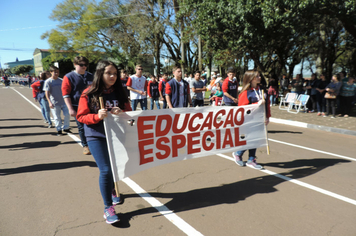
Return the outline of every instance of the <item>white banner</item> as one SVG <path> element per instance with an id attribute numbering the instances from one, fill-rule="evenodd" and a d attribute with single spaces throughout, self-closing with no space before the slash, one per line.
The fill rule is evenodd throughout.
<path id="1" fill-rule="evenodd" d="M 267 145 L 267 140 L 264 123 L 265 119 L 264 110 L 264 106 L 257 105 L 252 105 L 235 107 L 221 106 L 214 106 L 195 108 L 182 108 L 158 110 L 126 112 L 118 116 L 109 114 L 104 123 L 114 177 L 115 182 L 135 174 L 146 169 L 168 163 L 226 152 L 256 148 Z"/>

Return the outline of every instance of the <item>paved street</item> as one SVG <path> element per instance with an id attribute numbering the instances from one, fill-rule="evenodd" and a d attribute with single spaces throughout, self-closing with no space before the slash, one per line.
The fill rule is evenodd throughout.
<path id="1" fill-rule="evenodd" d="M 271 235 L 282 236 L 317 235 L 352 236 L 356 235 L 356 158 L 355 151 L 356 135 L 345 135 L 344 130 L 356 131 L 356 117 L 331 119 L 318 117 L 314 114 L 291 114 L 272 106 L 272 117 L 281 119 L 268 125 L 271 154 L 267 155 L 265 148 L 259 148 L 257 152 L 258 162 L 266 168 L 262 171 L 236 165 L 231 157 L 231 153 L 224 153 L 165 165 L 143 171 L 120 182 L 120 191 L 125 197 L 124 203 L 115 207 L 122 221 L 111 226 L 105 223 L 103 216 L 103 205 L 98 184 L 99 172 L 92 156 L 83 156 L 81 146 L 77 143 L 78 135 L 74 119 L 70 119 L 74 136 L 65 135 L 57 138 L 55 128 L 48 129 L 43 122 L 39 109 L 39 104 L 34 102 L 31 88 L 16 86 L 9 88 L 0 87 L 0 223 L 0 235 L 8 236 L 19 235 L 49 235 L 53 236 L 84 235 L 220 235 Z M 321 126 L 322 130 L 286 125 L 288 120 L 302 122 Z M 156 200 L 164 205 L 153 207 L 149 201 Z M 140 188 L 147 193 L 139 194 Z M 247 160 L 247 152 L 243 159 Z M 330 127 L 328 132 L 324 127 Z"/>

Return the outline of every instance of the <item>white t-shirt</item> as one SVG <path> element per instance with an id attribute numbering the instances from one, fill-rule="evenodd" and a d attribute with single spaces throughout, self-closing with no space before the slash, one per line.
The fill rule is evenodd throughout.
<path id="1" fill-rule="evenodd" d="M 144 76 L 138 77 L 136 75 L 132 75 L 131 77 L 130 75 L 131 81 L 132 83 L 130 87 L 132 87 L 134 89 L 141 91 L 145 91 L 146 78 Z M 130 91 L 130 96 L 131 100 L 141 99 L 146 98 L 146 95 L 142 95 L 132 91 Z"/>

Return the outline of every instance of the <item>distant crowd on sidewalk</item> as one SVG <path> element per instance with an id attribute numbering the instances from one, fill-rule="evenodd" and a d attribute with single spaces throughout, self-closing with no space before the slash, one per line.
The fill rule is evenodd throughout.
<path id="1" fill-rule="evenodd" d="M 333 74 L 332 78 L 327 79 L 325 75 L 323 74 L 318 75 L 314 73 L 310 78 L 304 78 L 299 74 L 291 80 L 287 79 L 284 74 L 279 80 L 275 79 L 271 79 L 269 85 L 271 89 L 272 86 L 274 91 L 281 91 L 275 95 L 284 95 L 289 92 L 294 93 L 298 95 L 303 94 L 309 95 L 309 99 L 304 112 L 315 113 L 319 116 L 327 117 L 331 114 L 331 118 L 340 117 L 348 118 L 354 106 L 355 106 L 356 98 L 356 91 L 355 76 L 351 75 L 347 75 L 345 71 L 342 71 L 337 74 Z M 276 102 L 272 103 L 276 105 Z"/>

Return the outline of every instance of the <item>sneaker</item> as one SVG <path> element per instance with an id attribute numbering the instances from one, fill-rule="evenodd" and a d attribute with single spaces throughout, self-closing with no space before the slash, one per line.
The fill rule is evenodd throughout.
<path id="1" fill-rule="evenodd" d="M 83 154 L 86 155 L 90 155 L 91 153 L 88 147 L 89 146 L 85 146 L 84 148 L 83 146 Z"/>
<path id="2" fill-rule="evenodd" d="M 241 157 L 239 156 L 234 152 L 232 154 L 233 158 L 234 157 L 236 164 L 240 166 L 244 166 L 245 165 Z"/>
<path id="3" fill-rule="evenodd" d="M 50 124 L 49 123 L 48 128 L 52 128 L 52 124 Z"/>
<path id="4" fill-rule="evenodd" d="M 329 115 L 324 114 L 323 117 L 327 117 Z"/>
<path id="5" fill-rule="evenodd" d="M 67 133 L 72 133 L 70 129 L 64 129 L 63 131 Z"/>
<path id="6" fill-rule="evenodd" d="M 256 159 L 254 159 L 252 160 L 247 161 L 246 165 L 253 168 L 260 170 L 264 168 L 262 166 L 257 164 Z"/>
<path id="7" fill-rule="evenodd" d="M 112 195 L 112 204 L 115 205 L 121 204 L 123 202 L 121 196 L 117 196 L 115 190 L 113 190 Z"/>
<path id="8" fill-rule="evenodd" d="M 337 118 L 335 116 L 331 116 L 331 118 Z"/>
<path id="9" fill-rule="evenodd" d="M 346 118 L 350 117 L 346 114 L 346 115 L 343 116 Z"/>
<path id="10" fill-rule="evenodd" d="M 319 112 L 318 111 L 317 116 L 320 116 L 322 114 Z"/>
<path id="11" fill-rule="evenodd" d="M 63 134 L 61 130 L 59 131 L 57 131 L 57 136 L 62 136 Z"/>
<path id="12" fill-rule="evenodd" d="M 106 219 L 106 223 L 111 224 L 112 224 L 119 221 L 120 220 L 118 216 L 116 214 L 115 210 L 113 206 L 108 206 L 110 207 L 105 207 L 104 212 L 104 216 L 102 216 Z"/>
<path id="13" fill-rule="evenodd" d="M 326 113 L 322 112 L 322 116 L 325 116 L 325 114 Z"/>

